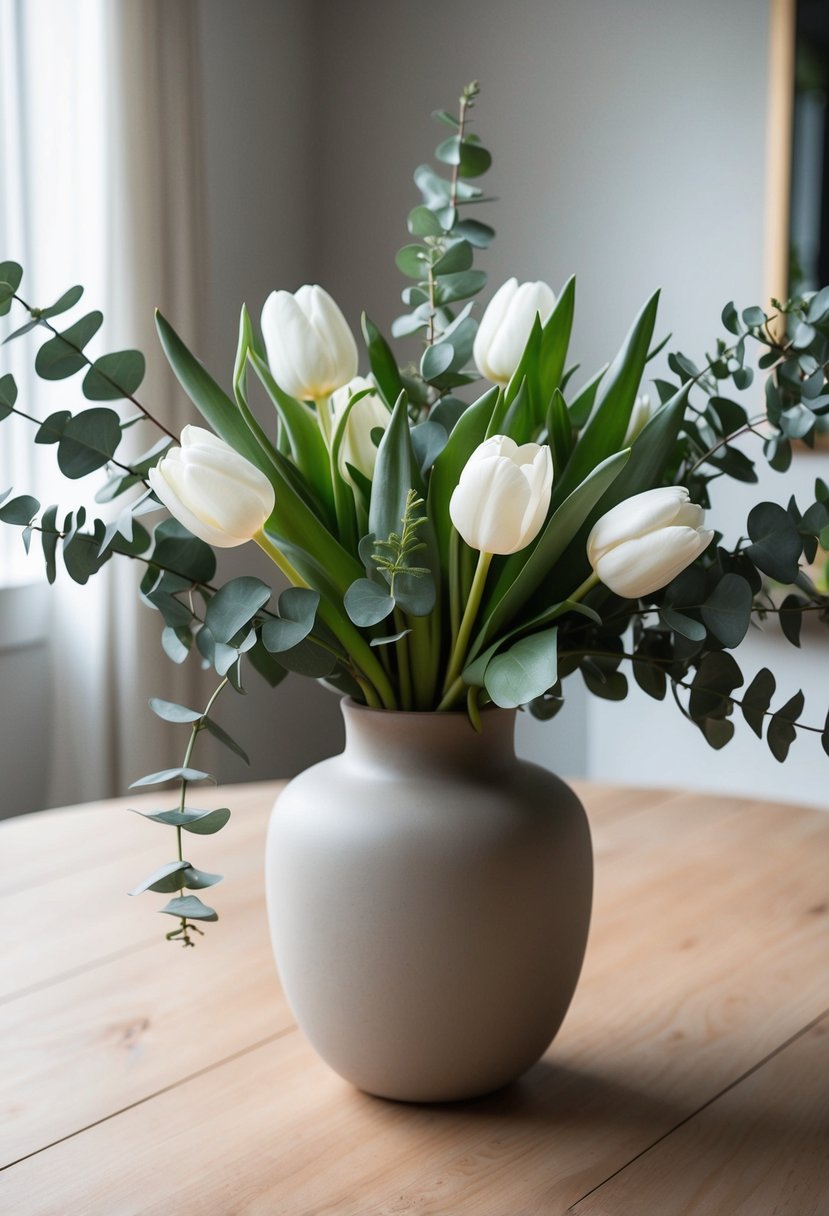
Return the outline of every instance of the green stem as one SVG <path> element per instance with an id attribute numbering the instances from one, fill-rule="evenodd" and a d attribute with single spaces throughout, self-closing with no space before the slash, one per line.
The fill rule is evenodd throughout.
<path id="1" fill-rule="evenodd" d="M 493 554 L 480 551 L 472 584 L 457 637 L 450 660 L 444 685 L 444 691 L 448 690 L 462 671 L 473 626 L 480 604 L 489 568 Z"/>
<path id="2" fill-rule="evenodd" d="M 455 646 L 460 626 L 461 614 L 460 565 L 460 535 L 453 527 L 450 533 L 448 574 L 450 614 L 451 648 Z"/>
<path id="3" fill-rule="evenodd" d="M 411 710 L 413 706 L 412 697 L 412 677 L 407 635 L 396 640 L 395 647 L 397 661 L 401 708 L 405 710 Z M 399 608 L 395 607 L 393 616 L 395 631 L 399 633 L 405 629 L 405 625 L 403 615 Z"/>
<path id="4" fill-rule="evenodd" d="M 321 596 L 318 608 L 319 616 L 335 635 L 362 675 L 376 690 L 383 708 L 390 709 L 397 708 L 394 690 L 381 664 L 355 626 L 336 609 L 325 597 Z M 261 529 L 253 539 L 295 586 L 309 588 L 309 584 Z"/>
<path id="5" fill-rule="evenodd" d="M 204 722 L 217 698 L 230 681 L 226 675 L 211 695 L 200 718 L 193 723 L 190 736 L 182 764 L 182 769 L 187 769 L 190 764 L 197 737 L 204 726 Z M 186 917 L 182 917 L 180 929 L 183 946 L 193 946 L 188 930 L 196 927 L 188 924 Z M 182 813 L 185 809 L 188 784 L 187 777 L 181 777 L 181 783 L 179 809 Z M 178 860 L 183 862 L 182 835 L 182 826 L 177 824 L 176 829 Z M 184 897 L 185 889 L 183 879 L 178 889 L 180 897 Z M 168 934 L 168 940 L 172 936 Z"/>
<path id="6" fill-rule="evenodd" d="M 314 400 L 318 423 L 327 447 L 330 453 L 332 446 L 332 423 L 331 414 L 329 406 L 329 397 L 325 396 Z"/>

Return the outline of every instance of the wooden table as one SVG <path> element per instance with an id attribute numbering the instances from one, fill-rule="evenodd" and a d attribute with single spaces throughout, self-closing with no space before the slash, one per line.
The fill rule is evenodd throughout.
<path id="1" fill-rule="evenodd" d="M 193 951 L 166 944 L 156 895 L 129 901 L 123 893 L 168 856 L 173 832 L 125 812 L 126 800 L 23 817 L 0 827 L 0 917 L 3 964 L 0 978 L 1 1126 L 0 1212 L 7 1216 L 110 1216 L 172 1212 L 179 1216 L 367 1216 L 396 1213 L 491 1216 L 576 1213 L 580 1216 L 772 1216 L 825 1216 L 829 1211 L 829 814 L 753 801 L 678 792 L 621 790 L 585 784 L 579 788 L 591 818 L 598 866 L 594 924 L 582 981 L 564 1027 L 549 1053 L 521 1082 L 487 1099 L 447 1107 L 398 1105 L 358 1093 L 319 1063 L 294 1025 L 275 976 L 266 930 L 261 871 L 265 824 L 276 785 L 239 786 L 224 792 L 234 818 L 218 836 L 192 839 L 195 865 L 227 874 L 213 893 L 222 918 Z"/>

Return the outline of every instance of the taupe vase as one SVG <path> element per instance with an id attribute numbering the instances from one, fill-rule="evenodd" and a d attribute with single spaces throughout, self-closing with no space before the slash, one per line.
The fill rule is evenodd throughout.
<path id="1" fill-rule="evenodd" d="M 285 993 L 299 1024 L 320 1056 L 339 1074 L 367 1093 L 417 1102 L 457 1100 L 482 1095 L 516 1079 L 543 1054 L 562 1022 L 578 980 L 586 942 L 592 895 L 592 853 L 586 816 L 575 794 L 551 772 L 516 758 L 513 744 L 515 711 L 490 710 L 483 713 L 483 734 L 475 734 L 464 714 L 388 712 L 368 709 L 345 700 L 346 751 L 311 768 L 288 783 L 274 806 L 267 843 L 267 893 L 274 952 Z"/>

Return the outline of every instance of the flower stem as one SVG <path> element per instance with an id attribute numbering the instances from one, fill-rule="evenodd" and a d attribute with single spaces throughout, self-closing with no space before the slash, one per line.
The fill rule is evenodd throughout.
<path id="1" fill-rule="evenodd" d="M 493 554 L 480 551 L 471 588 L 457 637 L 450 660 L 444 685 L 444 692 L 448 691 L 462 671 L 472 630 L 482 597 L 489 568 Z"/>
<path id="2" fill-rule="evenodd" d="M 318 610 L 319 616 L 335 635 L 366 681 L 370 683 L 378 695 L 383 708 L 390 709 L 397 708 L 394 690 L 381 664 L 367 643 L 350 621 L 341 614 L 323 594 L 320 599 Z M 309 584 L 274 544 L 263 529 L 252 538 L 286 576 L 293 585 L 309 589 Z"/>

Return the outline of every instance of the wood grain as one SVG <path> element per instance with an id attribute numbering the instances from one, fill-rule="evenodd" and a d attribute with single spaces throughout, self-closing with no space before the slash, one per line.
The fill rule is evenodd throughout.
<path id="1" fill-rule="evenodd" d="M 726 1213 L 730 1216 L 826 1216 L 829 1201 L 829 1013 L 746 1078 L 682 1126 L 664 1142 L 645 1154 L 572 1209 L 575 1216 L 642 1216 L 641 1197 L 646 1194 L 659 1216 L 691 1216 L 698 1213 Z"/>
<path id="2" fill-rule="evenodd" d="M 223 918 L 200 949 L 181 953 L 128 933 L 136 902 L 114 903 L 112 916 L 133 946 L 117 960 L 78 945 L 78 931 L 91 932 L 97 916 L 88 908 L 88 874 L 71 882 L 34 864 L 45 906 L 56 888 L 70 904 L 68 937 L 81 970 L 67 977 L 59 949 L 38 958 L 41 987 L 0 1007 L 5 1125 L 0 1133 L 5 1158 L 34 1153 L 0 1175 L 0 1210 L 17 1214 L 165 1212 L 371 1215 L 398 1212 L 523 1216 L 563 1212 L 614 1175 L 635 1158 L 655 1161 L 696 1122 L 695 1113 L 733 1084 L 735 1096 L 752 1081 L 739 1079 L 829 1006 L 829 895 L 826 871 L 829 819 L 816 812 L 714 796 L 584 787 L 593 832 L 597 863 L 597 904 L 584 975 L 565 1026 L 544 1061 L 515 1086 L 480 1102 L 448 1107 L 413 1107 L 373 1100 L 345 1085 L 317 1060 L 291 1022 L 275 981 L 265 935 L 261 888 L 261 840 L 273 789 L 237 790 L 237 803 L 248 808 L 229 863 L 230 828 L 213 840 L 224 844 Z M 662 1213 L 643 1176 L 638 1212 Z M 65 930 L 53 907 L 51 928 L 59 945 Z M 97 872 L 136 860 L 116 853 Z M 812 1129 L 817 1112 L 807 1102 L 801 1118 Z M 763 1159 L 776 1160 L 761 1136 Z"/>

